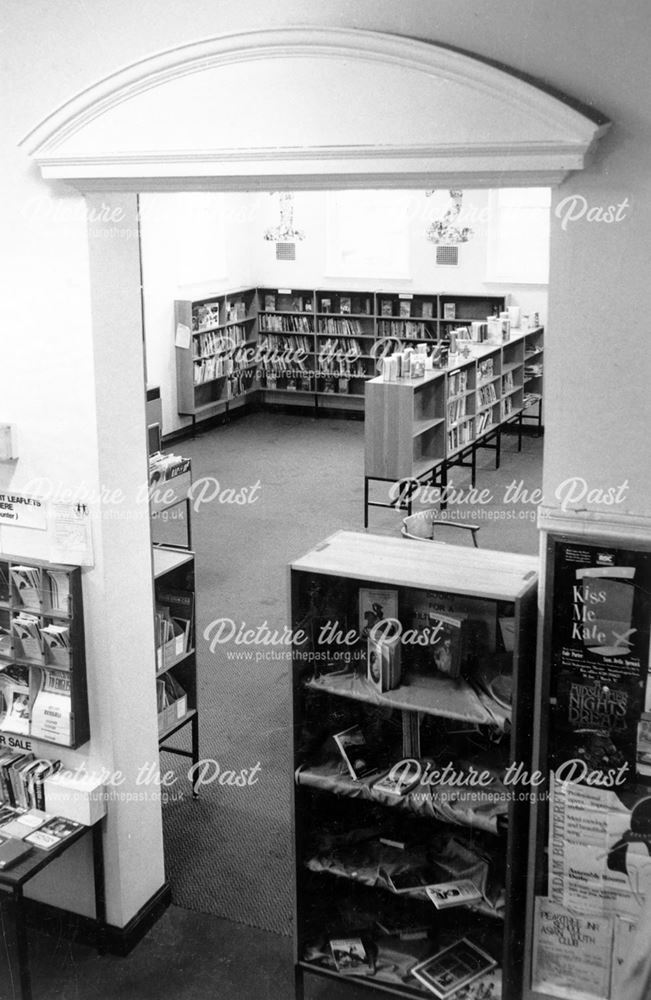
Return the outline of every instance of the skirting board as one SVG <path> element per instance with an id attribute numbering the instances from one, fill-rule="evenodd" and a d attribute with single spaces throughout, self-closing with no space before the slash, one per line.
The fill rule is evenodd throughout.
<path id="1" fill-rule="evenodd" d="M 24 906 L 29 926 L 50 935 L 55 934 L 69 940 L 94 947 L 97 945 L 97 927 L 93 919 L 33 900 L 25 899 Z M 129 922 L 122 928 L 107 924 L 105 931 L 106 950 L 111 954 L 123 957 L 129 954 L 145 935 L 161 917 L 171 902 L 171 887 L 166 881 Z"/>

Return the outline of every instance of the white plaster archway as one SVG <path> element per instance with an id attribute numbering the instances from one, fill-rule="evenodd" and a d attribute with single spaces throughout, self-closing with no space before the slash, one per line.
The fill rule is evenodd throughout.
<path id="1" fill-rule="evenodd" d="M 22 142 L 40 166 L 44 178 L 69 180 L 82 189 L 188 189 L 216 182 L 222 190 L 286 184 L 296 187 L 369 186 L 432 186 L 484 186 L 558 183 L 571 171 L 581 169 L 608 123 L 604 117 L 493 64 L 449 48 L 402 37 L 352 29 L 320 29 L 295 27 L 222 36 L 170 50 L 120 71 L 73 98 L 44 121 Z"/>

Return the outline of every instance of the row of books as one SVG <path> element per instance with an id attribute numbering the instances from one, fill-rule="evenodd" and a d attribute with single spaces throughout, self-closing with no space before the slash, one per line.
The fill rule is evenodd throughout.
<path id="1" fill-rule="evenodd" d="M 11 621 L 10 630 L 0 628 L 0 654 L 4 656 L 21 658 L 43 663 L 45 656 L 50 663 L 66 668 L 70 666 L 71 643 L 69 626 L 48 622 L 43 625 L 43 619 L 27 612 L 20 612 Z"/>
<path id="2" fill-rule="evenodd" d="M 392 299 L 382 298 L 379 304 L 381 316 L 386 317 L 397 316 L 404 319 L 415 318 L 432 319 L 434 315 L 434 303 L 430 300 L 419 300 L 415 302 L 410 299 Z"/>
<path id="3" fill-rule="evenodd" d="M 486 409 L 478 414 L 476 418 L 476 436 L 477 438 L 487 430 L 488 430 L 492 423 L 492 413 L 491 409 Z"/>
<path id="4" fill-rule="evenodd" d="M 258 355 L 263 361 L 268 354 L 290 353 L 295 355 L 298 351 L 308 354 L 313 352 L 313 343 L 312 339 L 301 335 L 281 336 L 276 334 L 269 334 L 262 339 L 258 346 Z"/>
<path id="5" fill-rule="evenodd" d="M 480 406 L 487 406 L 498 401 L 494 383 L 492 382 L 477 388 L 477 399 Z"/>
<path id="6" fill-rule="evenodd" d="M 246 340 L 246 328 L 239 325 L 230 326 L 227 335 L 215 330 L 202 333 L 193 339 L 193 358 L 197 359 L 232 350 L 234 346 L 244 344 Z"/>
<path id="7" fill-rule="evenodd" d="M 265 311 L 298 312 L 312 312 L 313 301 L 311 296 L 294 295 L 282 293 L 264 293 L 263 306 Z"/>
<path id="8" fill-rule="evenodd" d="M 360 337 L 364 336 L 364 332 L 361 321 L 357 319 L 332 318 L 319 319 L 319 333 L 324 334 L 330 337 Z"/>
<path id="9" fill-rule="evenodd" d="M 264 313 L 259 315 L 259 327 L 262 332 L 289 333 L 312 333 L 311 318 L 303 315 L 285 315 Z"/>
<path id="10" fill-rule="evenodd" d="M 231 375 L 234 370 L 234 366 L 232 357 L 218 355 L 193 362 L 193 377 L 194 385 L 200 385 L 219 378 Z"/>
<path id="11" fill-rule="evenodd" d="M 343 339 L 329 337 L 326 341 L 319 346 L 318 357 L 325 359 L 325 358 L 344 357 L 351 361 L 361 357 L 363 353 L 362 346 L 358 340 L 354 339 Z"/>
<path id="12" fill-rule="evenodd" d="M 449 424 L 453 424 L 461 420 L 467 416 L 467 396 L 462 396 L 449 402 L 447 408 L 447 419 Z"/>
<path id="13" fill-rule="evenodd" d="M 30 751 L 6 750 L 0 752 L 0 804 L 29 809 L 34 808 L 45 809 L 44 781 L 50 775 L 55 773 L 61 767 L 61 762 L 38 758 Z"/>
<path id="14" fill-rule="evenodd" d="M 330 297 L 321 297 L 318 302 L 318 311 L 322 313 L 333 313 L 363 315 L 371 315 L 371 298 L 368 296 L 354 296 L 340 295 L 334 298 Z"/>
<path id="15" fill-rule="evenodd" d="M 448 381 L 447 385 L 448 391 L 448 396 L 455 396 L 467 391 L 468 387 L 468 373 L 467 368 L 459 371 L 451 373 L 448 377 Z"/>
<path id="16" fill-rule="evenodd" d="M 65 615 L 70 614 L 70 583 L 68 573 L 63 570 L 51 569 L 47 570 L 29 565 L 12 565 L 7 576 L 6 564 L 0 564 L 0 601 L 10 601 L 13 592 L 14 599 L 24 606 L 35 609 L 46 609 L 54 613 L 59 612 Z"/>
<path id="17" fill-rule="evenodd" d="M 502 401 L 502 419 L 505 419 L 510 416 L 514 414 L 520 407 L 516 408 L 513 401 L 513 397 L 514 396 L 510 395 L 505 397 Z"/>
<path id="18" fill-rule="evenodd" d="M 450 452 L 455 451 L 471 442 L 474 437 L 474 421 L 470 419 L 448 430 L 448 449 Z"/>
<path id="19" fill-rule="evenodd" d="M 385 320 L 378 321 L 378 334 L 380 338 L 400 338 L 427 340 L 438 340 L 438 333 L 436 329 L 431 327 L 426 323 L 418 323 L 402 320 L 394 320 L 390 322 Z"/>

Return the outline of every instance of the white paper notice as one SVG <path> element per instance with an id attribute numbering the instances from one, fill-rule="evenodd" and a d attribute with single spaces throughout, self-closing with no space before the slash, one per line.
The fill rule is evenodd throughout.
<path id="1" fill-rule="evenodd" d="M 651 888 L 651 860 L 645 846 L 627 842 L 631 824 L 631 813 L 615 793 L 611 791 L 552 779 L 549 839 L 549 895 L 556 902 L 576 911 L 588 914 L 621 914 L 637 919 L 645 893 Z"/>
<path id="2" fill-rule="evenodd" d="M 67 564 L 90 566 L 94 564 L 90 516 L 87 506 L 81 504 L 51 503 L 49 513 L 50 544 L 49 549 L 51 561 Z"/>
<path id="3" fill-rule="evenodd" d="M 537 898 L 534 923 L 533 989 L 567 1000 L 609 1000 L 613 926 L 611 918 L 577 915 L 544 898 Z"/>
<path id="4" fill-rule="evenodd" d="M 175 346 L 184 349 L 189 349 L 191 345 L 191 331 L 184 323 L 177 323 L 176 329 Z"/>

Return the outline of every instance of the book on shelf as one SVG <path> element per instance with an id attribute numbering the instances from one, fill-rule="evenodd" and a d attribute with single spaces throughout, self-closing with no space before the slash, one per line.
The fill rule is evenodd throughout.
<path id="1" fill-rule="evenodd" d="M 444 303 L 443 308 L 443 318 L 446 320 L 456 320 L 456 303 Z"/>
<path id="2" fill-rule="evenodd" d="M 462 370 L 450 373 L 448 377 L 448 396 L 455 396 L 467 391 L 468 385 L 468 372 L 466 368 Z"/>
<path id="3" fill-rule="evenodd" d="M 351 296 L 340 296 L 340 312 L 343 314 L 350 314 L 352 310 L 351 309 Z"/>
<path id="4" fill-rule="evenodd" d="M 70 613 L 70 578 L 68 573 L 64 570 L 47 569 L 46 572 L 47 586 L 49 594 L 49 602 L 51 610 L 61 612 L 67 615 Z"/>
<path id="5" fill-rule="evenodd" d="M 69 667 L 70 663 L 71 651 L 70 630 L 68 626 L 56 625 L 58 624 L 50 623 L 40 628 L 40 633 L 43 638 L 45 647 L 49 661 L 54 664 L 63 667 Z"/>
<path id="6" fill-rule="evenodd" d="M 40 607 L 42 603 L 42 576 L 40 568 L 20 565 L 11 567 L 11 575 L 14 588 L 22 604 L 28 607 Z"/>
<path id="7" fill-rule="evenodd" d="M 482 899 L 482 893 L 471 880 L 464 879 L 428 886 L 425 891 L 428 897 L 436 908 L 440 910 L 475 902 Z"/>
<path id="8" fill-rule="evenodd" d="M 513 390 L 514 388 L 513 373 L 510 371 L 504 375 L 503 380 L 503 392 L 508 392 Z"/>
<path id="9" fill-rule="evenodd" d="M 325 297 L 321 299 L 321 306 L 320 311 L 323 313 L 332 313 L 332 302 L 329 297 Z"/>
<path id="10" fill-rule="evenodd" d="M 373 972 L 373 967 L 370 955 L 360 937 L 332 938 L 329 943 L 336 969 L 341 974 L 347 976 L 366 976 Z"/>
<path id="11" fill-rule="evenodd" d="M 356 725 L 333 735 L 333 739 L 350 776 L 354 780 L 360 780 L 382 769 L 380 762 L 385 757 L 381 749 L 369 745 L 360 726 Z"/>
<path id="12" fill-rule="evenodd" d="M 400 318 L 407 319 L 411 317 L 411 302 L 408 300 L 403 300 L 401 299 L 399 303 L 399 314 Z"/>
<path id="13" fill-rule="evenodd" d="M 30 735 L 60 744 L 70 744 L 72 732 L 71 676 L 69 671 L 46 668 L 41 669 L 41 683 L 32 708 Z"/>
<path id="14" fill-rule="evenodd" d="M 211 327 L 218 326 L 220 322 L 220 307 L 218 302 L 200 304 L 194 307 L 192 318 L 193 332 L 200 332 Z"/>
<path id="15" fill-rule="evenodd" d="M 264 293 L 264 309 L 267 311 L 275 311 L 276 307 L 276 298 L 275 294 L 271 293 Z"/>
<path id="16" fill-rule="evenodd" d="M 440 1000 L 447 1000 L 452 997 L 460 990 L 498 965 L 493 958 L 467 938 L 463 938 L 410 969 L 412 975 Z"/>
<path id="17" fill-rule="evenodd" d="M 22 652 L 22 656 L 27 659 L 42 660 L 42 644 L 40 632 L 40 622 L 37 617 L 26 612 L 20 612 L 11 622 L 12 631 L 17 642 L 18 649 Z"/>
<path id="18" fill-rule="evenodd" d="M 82 823 L 62 817 L 52 817 L 36 830 L 24 837 L 24 842 L 44 850 L 51 850 L 72 836 L 84 827 Z"/>
<path id="19" fill-rule="evenodd" d="M 423 319 L 429 318 L 433 318 L 433 302 L 428 300 L 422 302 L 421 307 L 421 315 Z"/>
<path id="20" fill-rule="evenodd" d="M 359 588 L 359 632 L 361 637 L 367 638 L 372 629 L 381 621 L 397 620 L 398 612 L 398 591 L 391 589 L 379 589 Z M 383 635 L 383 630 L 379 630 L 379 635 Z"/>
<path id="21" fill-rule="evenodd" d="M 0 730 L 12 732 L 21 735 L 29 735 L 30 714 L 29 669 L 23 665 L 11 664 L 0 671 Z"/>
<path id="22" fill-rule="evenodd" d="M 391 299 L 380 299 L 380 312 L 381 316 L 386 317 L 391 317 L 393 314 L 393 303 Z"/>

